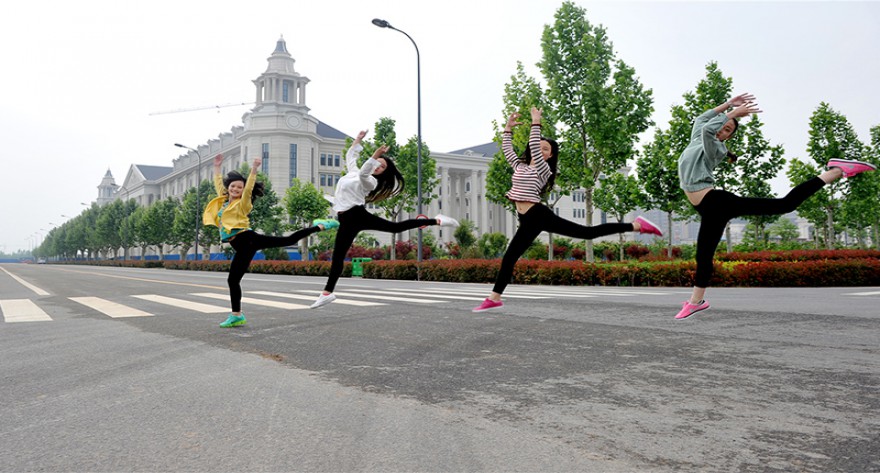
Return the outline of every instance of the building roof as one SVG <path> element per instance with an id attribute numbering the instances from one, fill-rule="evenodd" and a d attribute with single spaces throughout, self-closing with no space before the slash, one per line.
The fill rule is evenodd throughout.
<path id="1" fill-rule="evenodd" d="M 348 135 L 338 130 L 319 120 L 318 121 L 317 128 L 316 130 L 318 135 L 327 138 L 331 138 L 344 140 L 344 139 L 348 138 Z"/>
<path id="2" fill-rule="evenodd" d="M 493 157 L 499 150 L 498 144 L 493 141 L 485 144 L 464 148 L 459 150 L 451 151 L 447 154 L 472 155 L 479 155 L 487 157 Z"/>
<path id="3" fill-rule="evenodd" d="M 139 165 L 135 165 L 147 181 L 156 181 L 169 174 L 173 171 L 173 167 L 158 166 L 144 165 Z"/>

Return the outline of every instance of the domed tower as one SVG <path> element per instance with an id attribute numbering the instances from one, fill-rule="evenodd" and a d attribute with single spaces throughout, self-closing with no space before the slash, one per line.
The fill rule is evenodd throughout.
<path id="1" fill-rule="evenodd" d="M 100 207 L 115 200 L 115 193 L 119 187 L 115 182 L 115 181 L 109 168 L 98 187 L 98 197 L 96 202 Z"/>

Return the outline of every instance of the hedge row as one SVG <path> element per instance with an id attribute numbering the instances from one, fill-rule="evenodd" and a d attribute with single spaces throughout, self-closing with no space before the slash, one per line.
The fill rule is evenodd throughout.
<path id="1" fill-rule="evenodd" d="M 795 262 L 716 262 L 712 283 L 713 287 L 783 287 L 880 286 L 880 258 L 850 258 L 835 260 L 818 260 Z M 685 287 L 691 286 L 696 266 L 694 262 L 626 263 L 609 263 L 591 264 L 578 261 L 546 261 L 522 260 L 515 266 L 512 283 L 517 284 L 629 286 L 662 286 Z M 433 260 L 422 263 L 420 279 L 426 281 L 468 282 L 483 283 L 494 282 L 501 260 Z M 364 278 L 415 280 L 418 266 L 412 261 L 374 261 L 364 265 Z"/>
<path id="2" fill-rule="evenodd" d="M 722 253 L 716 254 L 716 260 L 721 261 L 800 261 L 823 260 L 856 259 L 880 259 L 880 251 L 876 250 L 864 250 L 845 249 L 841 250 L 800 250 L 778 251 L 738 252 Z"/>
<path id="3" fill-rule="evenodd" d="M 249 268 L 250 273 L 310 276 L 329 276 L 330 262 L 324 261 L 293 261 L 260 260 L 252 262 Z M 230 261 L 166 261 L 164 265 L 166 269 L 179 270 L 195 270 L 228 272 L 230 268 Z M 351 276 L 351 263 L 344 263 L 343 277 Z"/>

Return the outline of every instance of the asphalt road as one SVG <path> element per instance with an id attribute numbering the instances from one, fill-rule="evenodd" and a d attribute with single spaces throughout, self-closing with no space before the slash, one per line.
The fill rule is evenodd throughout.
<path id="1" fill-rule="evenodd" d="M 490 285 L 342 279 L 336 290 L 340 300 L 319 310 L 304 309 L 323 287 L 324 278 L 247 274 L 243 284 L 248 325 L 231 329 L 217 328 L 229 309 L 225 273 L 46 265 L 0 264 L 0 471 L 474 471 L 572 471 L 585 472 L 749 471 L 862 472 L 880 470 L 880 288 L 709 289 L 710 309 L 683 321 L 672 320 L 689 290 L 682 288 L 509 286 L 503 309 L 478 315 L 470 312 L 489 291 Z"/>

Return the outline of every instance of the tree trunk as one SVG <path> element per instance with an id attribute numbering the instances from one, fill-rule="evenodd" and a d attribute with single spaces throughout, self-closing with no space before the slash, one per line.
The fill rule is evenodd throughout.
<path id="1" fill-rule="evenodd" d="M 729 221 L 725 229 L 726 243 L 726 250 L 728 253 L 732 251 L 731 232 Z"/>
<path id="2" fill-rule="evenodd" d="M 592 199 L 593 191 L 592 187 L 585 189 L 585 209 L 586 213 L 585 220 L 585 224 L 589 227 L 593 226 L 593 201 Z M 593 240 L 585 240 L 585 257 L 587 262 L 594 262 L 595 260 L 593 252 Z"/>
<path id="3" fill-rule="evenodd" d="M 672 212 L 667 212 L 668 233 L 667 237 L 668 239 L 667 254 L 668 258 L 672 259 L 673 253 L 673 230 L 672 232 L 673 219 Z"/>
<path id="4" fill-rule="evenodd" d="M 553 234 L 548 232 L 548 261 L 552 261 L 554 260 L 553 247 L 554 247 L 553 242 Z"/>
<path id="5" fill-rule="evenodd" d="M 624 246 L 624 234 L 620 232 L 619 237 L 619 259 L 622 263 L 623 262 L 625 257 Z"/>
<path id="6" fill-rule="evenodd" d="M 833 218 L 833 211 L 829 208 L 826 212 L 826 249 L 833 249 L 832 240 L 834 239 Z"/>

